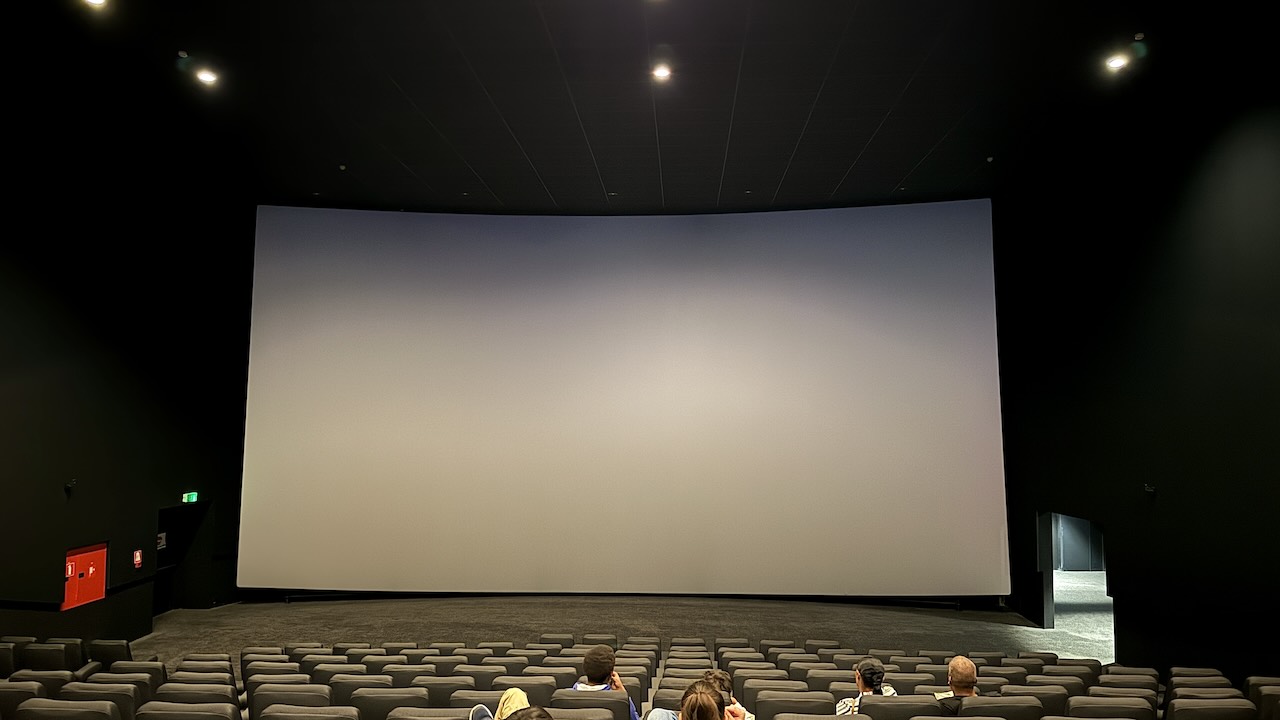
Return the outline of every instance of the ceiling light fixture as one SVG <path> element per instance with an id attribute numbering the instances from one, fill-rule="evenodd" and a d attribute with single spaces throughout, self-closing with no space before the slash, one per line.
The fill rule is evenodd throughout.
<path id="1" fill-rule="evenodd" d="M 106 0 L 84 0 L 86 4 L 90 6 L 95 9 L 98 9 L 104 7 L 106 3 Z"/>
<path id="2" fill-rule="evenodd" d="M 652 72 L 654 78 L 659 81 L 663 82 L 669 79 L 672 73 L 671 69 L 667 64 L 663 63 L 655 66 Z"/>
<path id="3" fill-rule="evenodd" d="M 1130 59 L 1127 55 L 1121 54 L 1115 54 L 1106 59 L 1105 64 L 1108 70 L 1112 72 L 1118 72 L 1129 65 Z"/>
<path id="4" fill-rule="evenodd" d="M 206 68 L 202 68 L 195 73 L 195 77 L 202 83 L 206 85 L 212 85 L 216 83 L 218 79 L 217 74 Z"/>

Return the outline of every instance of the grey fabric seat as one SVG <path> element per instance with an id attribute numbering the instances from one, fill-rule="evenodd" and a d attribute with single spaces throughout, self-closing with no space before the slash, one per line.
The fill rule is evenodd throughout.
<path id="1" fill-rule="evenodd" d="M 364 665 L 343 663 L 339 664 L 333 664 L 323 663 L 314 667 L 309 674 L 312 682 L 318 684 L 328 684 L 331 679 L 338 675 L 363 675 L 368 674 Z"/>
<path id="2" fill-rule="evenodd" d="M 279 675 L 268 674 L 252 675 L 243 682 L 243 688 L 245 692 L 247 703 L 251 705 L 256 689 L 262 685 L 273 684 L 305 685 L 313 683 L 309 675 L 300 673 Z"/>
<path id="3" fill-rule="evenodd" d="M 275 684 L 267 683 L 257 687 L 249 702 L 249 720 L 258 720 L 262 710 L 273 704 L 281 704 L 311 706 L 324 706 L 331 705 L 331 690 L 329 686 L 316 684 Z"/>
<path id="4" fill-rule="evenodd" d="M 693 648 L 706 650 L 708 646 L 705 638 L 701 637 L 685 636 L 679 636 L 671 638 L 668 649 L 672 650 Z"/>
<path id="5" fill-rule="evenodd" d="M 115 704 L 109 701 L 81 701 L 44 698 L 33 698 L 24 701 L 18 706 L 13 717 L 17 720 L 120 720 L 119 710 Z"/>
<path id="6" fill-rule="evenodd" d="M 871 648 L 867 650 L 866 654 L 879 660 L 884 664 L 888 665 L 893 664 L 891 661 L 894 656 L 911 656 L 915 653 L 909 653 L 903 649 L 881 649 Z"/>
<path id="7" fill-rule="evenodd" d="M 331 664 L 350 665 L 357 664 L 364 665 L 361 663 L 349 663 L 345 655 L 323 654 L 309 654 L 304 656 L 293 662 L 297 662 L 301 672 L 311 674 L 316 667 L 323 664 Z"/>
<path id="8" fill-rule="evenodd" d="M 235 686 L 235 681 L 232 673 L 176 671 L 169 675 L 169 682 L 184 684 L 217 684 Z"/>
<path id="9" fill-rule="evenodd" d="M 932 684 L 936 678 L 930 673 L 896 672 L 884 674 L 884 682 L 892 686 L 899 695 L 912 695 L 916 686 L 921 685 Z"/>
<path id="10" fill-rule="evenodd" d="M 408 664 L 427 664 L 431 663 L 433 658 L 443 655 L 439 650 L 430 648 L 419 648 L 402 650 L 399 654 L 405 656 Z"/>
<path id="11" fill-rule="evenodd" d="M 101 662 L 104 667 L 110 667 L 114 662 L 122 660 L 135 660 L 130 642 L 125 640 L 105 639 L 95 639 L 89 641 L 85 647 L 87 658 L 93 661 Z M 148 660 L 154 658 L 146 657 L 141 659 Z"/>
<path id="12" fill-rule="evenodd" d="M 1101 718 L 1128 718 L 1132 720 L 1156 720 L 1156 711 L 1147 700 L 1140 698 L 1107 697 L 1086 695 L 1068 698 L 1067 715 L 1074 717 Z"/>
<path id="13" fill-rule="evenodd" d="M 507 656 L 511 650 L 515 649 L 514 643 L 507 641 L 484 641 L 476 644 L 477 649 L 489 649 L 493 651 L 493 656 L 498 657 Z"/>
<path id="14" fill-rule="evenodd" d="M 773 720 L 774 716 L 783 713 L 826 715 L 834 714 L 836 702 L 834 696 L 829 692 L 770 690 L 760 690 L 755 698 L 756 716 L 757 720 Z"/>
<path id="15" fill-rule="evenodd" d="M 1046 715 L 1067 715 L 1067 702 L 1070 696 L 1066 688 L 1059 685 L 1016 685 L 1010 684 L 1002 687 L 1000 691 L 1002 696 L 1030 696 L 1039 699 Z"/>
<path id="16" fill-rule="evenodd" d="M 557 644 L 564 648 L 571 647 L 576 644 L 574 635 L 567 633 L 542 633 L 539 638 L 539 643 L 546 644 Z"/>
<path id="17" fill-rule="evenodd" d="M 831 661 L 840 669 L 852 671 L 860 661 L 871 656 L 864 654 L 852 653 L 854 654 L 836 654 L 831 657 Z"/>
<path id="18" fill-rule="evenodd" d="M 1096 686 L 1126 688 L 1142 688 L 1154 691 L 1159 691 L 1158 678 L 1144 674 L 1130 673 L 1132 674 L 1104 674 L 1099 676 Z"/>
<path id="19" fill-rule="evenodd" d="M 37 682 L 45 687 L 45 697 L 56 698 L 62 686 L 70 682 L 76 681 L 76 677 L 72 672 L 64 670 L 39 670 L 21 669 L 13 672 L 9 678 L 9 682 L 23 683 L 30 682 Z"/>
<path id="20" fill-rule="evenodd" d="M 1114 697 L 1139 698 L 1147 701 L 1154 710 L 1159 707 L 1159 697 L 1155 690 L 1144 688 L 1133 688 L 1111 687 L 1096 685 L 1089 688 L 1086 695 L 1096 697 Z M 1067 714 L 1064 712 L 1052 714 Z"/>
<path id="21" fill-rule="evenodd" d="M 823 692 L 829 692 L 828 688 L 814 688 L 806 682 L 776 679 L 750 678 L 743 683 L 741 695 L 735 695 L 749 712 L 755 713 L 756 702 L 760 692 L 768 690 L 791 692 L 804 692 L 808 691 Z"/>
<path id="22" fill-rule="evenodd" d="M 545 657 L 557 656 L 563 651 L 564 647 L 557 643 L 528 643 L 524 648 L 530 650 L 537 650 L 545 653 Z"/>
<path id="23" fill-rule="evenodd" d="M 612 720 L 613 715 L 611 711 L 606 709 L 592 708 L 556 708 L 549 707 L 545 708 L 554 720 Z"/>
<path id="24" fill-rule="evenodd" d="M 494 656 L 494 651 L 489 648 L 475 648 L 463 647 L 455 650 L 453 654 L 466 658 L 466 662 L 462 664 L 477 665 L 485 658 Z"/>
<path id="25" fill-rule="evenodd" d="M 949 667 L 945 664 L 925 663 L 916 666 L 915 672 L 920 673 L 926 673 L 932 675 L 932 681 L 930 684 L 947 685 L 948 681 Z"/>
<path id="26" fill-rule="evenodd" d="M 551 707 L 568 708 L 598 708 L 610 710 L 614 716 L 614 720 L 629 720 L 631 703 L 628 694 L 623 691 L 606 690 L 598 691 L 584 691 L 569 689 L 557 689 L 552 696 Z"/>
<path id="27" fill-rule="evenodd" d="M 224 684 L 212 684 L 169 682 L 157 687 L 154 697 L 154 701 L 173 703 L 193 703 L 197 704 L 220 703 L 230 703 L 234 704 L 238 702 L 238 694 L 234 685 Z"/>
<path id="28" fill-rule="evenodd" d="M 664 676 L 659 681 L 658 690 L 674 690 L 682 692 L 691 684 L 700 680 L 698 678 L 680 677 L 670 677 Z"/>
<path id="29" fill-rule="evenodd" d="M 1173 689 L 1170 693 L 1170 700 L 1183 699 L 1214 699 L 1245 698 L 1244 693 L 1240 689 L 1232 687 L 1212 687 L 1208 688 L 1194 687 L 1181 687 Z"/>
<path id="30" fill-rule="evenodd" d="M 1010 684 L 1020 685 L 1024 685 L 1027 677 L 1029 674 L 1025 668 L 1013 666 L 1005 666 L 987 665 L 978 669 L 978 673 L 979 677 L 1002 677 L 1008 680 Z"/>
<path id="31" fill-rule="evenodd" d="M 110 672 L 117 673 L 145 673 L 151 676 L 153 689 L 167 682 L 167 670 L 164 663 L 157 661 L 117 661 L 110 666 Z"/>
<path id="32" fill-rule="evenodd" d="M 518 656 L 497 655 L 483 658 L 482 658 L 479 664 L 485 666 L 501 667 L 503 670 L 502 675 L 518 675 L 526 667 L 530 665 L 528 658 Z"/>
<path id="33" fill-rule="evenodd" d="M 22 646 L 19 656 L 19 664 L 22 668 L 34 670 L 64 670 L 73 671 L 79 668 L 79 665 L 73 665 L 68 659 L 68 654 L 64 645 L 56 643 L 40 642 L 31 642 Z"/>
<path id="34" fill-rule="evenodd" d="M 1000 717 L 1006 720 L 1039 720 L 1045 714 L 1042 702 L 1036 696 L 1014 696 L 980 696 L 966 697 L 961 701 L 959 715 L 968 716 Z"/>
<path id="35" fill-rule="evenodd" d="M 1257 720 L 1257 707 L 1247 699 L 1177 699 L 1169 702 L 1163 716 L 1165 720 Z"/>
<path id="36" fill-rule="evenodd" d="M 430 707 L 435 708 L 451 708 L 450 698 L 452 694 L 458 690 L 476 690 L 474 677 L 450 677 L 418 677 L 413 680 L 410 687 L 423 687 L 428 688 Z"/>
<path id="37" fill-rule="evenodd" d="M 575 683 L 579 675 L 574 668 L 570 667 L 536 666 L 529 666 L 522 671 L 521 675 L 526 676 L 543 676 L 552 677 L 555 681 L 558 689 L 568 689 Z"/>
<path id="38" fill-rule="evenodd" d="M 396 655 L 401 654 L 406 650 L 414 650 L 418 649 L 418 643 L 409 641 L 390 641 L 381 643 L 380 647 L 386 649 L 388 655 Z"/>
<path id="39" fill-rule="evenodd" d="M 226 674 L 233 674 L 233 667 L 230 661 L 203 661 L 187 659 L 182 659 L 175 668 L 175 672 L 225 673 Z"/>
<path id="40" fill-rule="evenodd" d="M 824 648 L 836 648 L 841 646 L 841 642 L 828 639 L 807 639 L 801 645 L 806 653 L 817 653 L 818 650 Z"/>
<path id="41" fill-rule="evenodd" d="M 512 648 L 506 652 L 506 657 L 521 657 L 527 660 L 527 665 L 538 665 L 549 655 L 548 651 L 542 649 L 524 648 Z"/>
<path id="42" fill-rule="evenodd" d="M 402 655 L 379 655 L 375 656 L 366 656 L 363 661 L 368 673 L 374 675 L 383 674 L 384 667 L 395 665 L 405 665 L 408 661 L 406 656 Z"/>
<path id="43" fill-rule="evenodd" d="M 890 663 L 898 666 L 899 672 L 908 673 L 916 672 L 916 668 L 920 665 L 933 664 L 930 657 L 917 655 L 913 656 L 900 656 L 896 655 L 890 657 Z"/>
<path id="44" fill-rule="evenodd" d="M 582 644 L 589 645 L 607 645 L 612 649 L 617 650 L 619 646 L 617 635 L 605 633 L 590 633 L 582 635 Z"/>
<path id="45" fill-rule="evenodd" d="M 116 684 L 125 683 L 137 686 L 139 691 L 138 704 L 144 704 L 152 700 L 157 686 L 154 674 L 149 672 L 130 672 L 126 673 L 100 672 L 90 676 L 86 682 Z"/>
<path id="46" fill-rule="evenodd" d="M 385 720 L 388 714 L 396 708 L 408 707 L 429 708 L 429 698 L 428 689 L 421 687 L 397 688 L 366 688 L 357 689 L 352 695 L 350 704 L 359 710 L 361 720 Z"/>
<path id="47" fill-rule="evenodd" d="M 352 706 L 324 706 L 318 707 L 277 704 L 269 706 L 263 710 L 262 720 L 360 720 L 360 713 L 358 709 Z"/>
<path id="48" fill-rule="evenodd" d="M 816 691 L 829 691 L 830 684 L 834 682 L 847 682 L 851 680 L 851 676 L 849 671 L 837 669 L 810 669 L 806 674 L 804 681 L 807 685 L 809 690 Z"/>
<path id="49" fill-rule="evenodd" d="M 1057 665 L 1046 665 L 1043 670 L 1042 675 L 1047 676 L 1066 676 L 1079 678 L 1083 683 L 1085 688 L 1098 683 L 1097 679 L 1102 673 L 1096 672 L 1090 667 L 1086 665 L 1062 664 Z"/>
<path id="50" fill-rule="evenodd" d="M 122 720 L 132 720 L 135 716 L 138 708 L 142 705 L 138 689 L 135 685 L 124 683 L 116 684 L 77 682 L 71 682 L 63 686 L 59 694 L 59 699 L 84 701 L 89 700 L 106 700 L 116 704 Z"/>
<path id="51" fill-rule="evenodd" d="M 869 695 L 862 698 L 859 708 L 859 714 L 867 716 L 875 720 L 909 720 L 914 717 L 927 716 L 940 716 L 942 712 L 941 707 L 932 696 L 905 695 L 891 696 Z"/>
<path id="52" fill-rule="evenodd" d="M 801 661 L 790 663 L 787 669 L 789 680 L 807 681 L 809 673 L 816 670 L 828 670 L 840 672 L 833 663 L 829 662 L 815 661 Z"/>
<path id="53" fill-rule="evenodd" d="M 45 698 L 49 696 L 47 687 L 39 682 L 31 681 L 9 681 L 0 683 L 0 718 L 12 718 L 19 704 L 29 699 L 36 698 Z"/>
<path id="54" fill-rule="evenodd" d="M 435 676 L 435 665 L 413 664 L 392 664 L 383 666 L 380 674 L 392 677 L 392 687 L 411 687 L 413 679 L 419 677 L 430 677 Z"/>
<path id="55" fill-rule="evenodd" d="M 1043 660 L 1036 658 L 1014 658 L 1006 657 L 1001 660 L 1000 666 L 1005 667 L 1020 667 L 1024 669 L 1028 675 L 1033 674 L 1043 674 L 1043 669 L 1046 664 Z"/>
<path id="56" fill-rule="evenodd" d="M 450 699 L 451 707 L 460 708 L 469 708 L 479 705 L 485 706 L 492 713 L 496 714 L 498 704 L 505 691 L 489 690 L 485 691 L 477 690 L 458 690 L 453 693 Z"/>
<path id="57" fill-rule="evenodd" d="M 453 654 L 432 657 L 429 663 L 435 666 L 436 674 L 443 677 L 453 675 L 456 667 L 460 665 L 467 664 L 467 658 L 464 656 Z"/>
<path id="58" fill-rule="evenodd" d="M 504 691 L 513 687 L 519 688 L 525 692 L 530 704 L 545 707 L 550 705 L 551 698 L 558 686 L 555 678 L 550 676 L 518 675 L 500 676 L 494 680 L 491 688 L 495 691 Z"/>
<path id="59" fill-rule="evenodd" d="M 241 720 L 241 711 L 235 703 L 177 703 L 161 701 L 153 701 L 143 705 L 138 711 L 136 716 L 137 720 Z"/>
<path id="60" fill-rule="evenodd" d="M 401 707 L 393 710 L 387 716 L 388 720 L 469 720 L 469 709 L 455 708 L 429 708 Z"/>
<path id="61" fill-rule="evenodd" d="M 367 688 L 394 688 L 394 681 L 390 676 L 384 675 L 352 674 L 340 674 L 332 676 L 327 684 L 331 690 L 330 705 L 350 705 L 352 696 L 356 690 Z"/>
<path id="62" fill-rule="evenodd" d="M 488 691 L 492 689 L 492 683 L 495 678 L 505 674 L 505 670 L 502 666 L 463 664 L 455 667 L 452 675 L 469 677 L 474 678 L 476 690 Z"/>
<path id="63" fill-rule="evenodd" d="M 1078 677 L 1059 675 L 1029 675 L 1026 680 L 1026 685 L 1058 685 L 1063 687 L 1067 690 L 1069 695 L 1074 696 L 1087 694 L 1087 688 L 1083 679 Z"/>
<path id="64" fill-rule="evenodd" d="M 771 669 L 742 669 L 732 673 L 733 693 L 733 697 L 741 697 L 743 693 L 743 687 L 746 681 L 753 679 L 782 680 L 791 680 L 789 674 L 783 670 L 775 668 Z"/>

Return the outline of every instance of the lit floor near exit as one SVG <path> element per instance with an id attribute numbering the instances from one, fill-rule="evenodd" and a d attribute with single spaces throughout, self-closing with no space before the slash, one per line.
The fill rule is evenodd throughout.
<path id="1" fill-rule="evenodd" d="M 1103 562 L 1101 533 L 1087 521 L 1067 516 L 1054 515 L 1054 551 L 1055 569 L 1053 579 L 1053 588 L 1055 604 L 1055 630 L 1089 642 L 1097 651 L 1096 658 L 1105 663 L 1115 661 L 1113 605 L 1106 589 L 1106 574 Z"/>

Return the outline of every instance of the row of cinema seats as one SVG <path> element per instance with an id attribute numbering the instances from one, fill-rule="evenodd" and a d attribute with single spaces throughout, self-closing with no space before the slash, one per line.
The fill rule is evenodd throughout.
<path id="1" fill-rule="evenodd" d="M 830 640 L 748 642 L 746 638 L 673 638 L 665 644 L 655 637 L 631 637 L 621 644 L 611 635 L 546 634 L 521 648 L 510 642 L 462 643 L 303 643 L 242 648 L 236 663 L 229 654 L 187 654 L 168 667 L 156 662 L 150 673 L 116 673 L 143 669 L 129 664 L 28 700 L 71 702 L 111 702 L 120 719 L 163 720 L 181 709 L 185 720 L 231 716 L 249 720 L 276 720 L 284 714 L 324 714 L 375 720 L 390 717 L 452 718 L 478 702 L 493 710 L 506 687 L 522 687 L 532 702 L 562 713 L 577 710 L 604 713 L 598 720 L 626 720 L 628 696 L 639 707 L 677 709 L 683 689 L 711 666 L 727 670 L 733 679 L 734 693 L 760 720 L 824 720 L 841 698 L 855 694 L 851 667 L 871 655 L 885 663 L 887 680 L 901 695 L 865 699 L 862 713 L 874 720 L 899 720 L 940 715 L 941 709 L 931 694 L 946 689 L 946 664 L 955 652 L 872 649 L 860 652 Z M 1280 678 L 1251 678 L 1242 690 L 1209 668 L 1172 668 L 1168 673 L 1040 653 L 967 652 L 979 668 L 980 689 L 997 695 L 964 701 L 962 715 L 1034 720 L 1051 716 L 1183 720 L 1279 720 Z M 578 692 L 566 689 L 582 675 L 582 655 L 596 643 L 613 646 L 627 692 Z M 32 719 L 50 717 L 36 703 L 20 704 Z M 0 687 L 0 718 L 8 718 L 3 691 Z M 127 687 L 81 687 L 93 683 Z"/>

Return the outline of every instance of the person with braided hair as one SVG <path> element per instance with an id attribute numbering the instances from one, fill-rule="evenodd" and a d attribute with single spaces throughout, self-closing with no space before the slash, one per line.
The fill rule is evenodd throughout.
<path id="1" fill-rule="evenodd" d="M 836 707 L 836 715 L 858 714 L 862 698 L 868 695 L 876 695 L 893 696 L 898 694 L 892 686 L 884 682 L 885 667 L 878 659 L 869 657 L 858 662 L 854 670 L 855 682 L 859 690 L 858 694 L 853 697 L 841 699 Z"/>
<path id="2" fill-rule="evenodd" d="M 739 705 L 726 703 L 726 693 L 714 682 L 707 680 L 696 680 L 688 686 L 682 695 L 679 712 L 674 714 L 676 720 L 744 720 L 745 710 Z M 654 708 L 646 716 L 646 720 L 655 720 L 668 717 L 670 712 L 661 708 Z"/>

